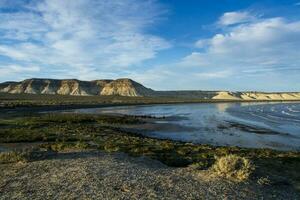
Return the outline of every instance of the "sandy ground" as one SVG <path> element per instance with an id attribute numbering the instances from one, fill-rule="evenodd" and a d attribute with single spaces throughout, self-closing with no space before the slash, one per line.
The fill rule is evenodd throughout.
<path id="1" fill-rule="evenodd" d="M 125 154 L 119 153 L 111 154 L 99 152 L 70 152 L 52 156 L 46 159 L 27 163 L 5 164 L 0 165 L 0 199 L 106 199 L 110 200 L 115 199 L 286 199 L 299 199 L 299 196 L 288 186 L 261 186 L 254 182 L 241 183 L 239 184 L 216 178 L 209 176 L 207 171 L 198 171 L 187 168 L 172 168 L 164 165 L 157 161 L 142 157 L 130 157 Z"/>

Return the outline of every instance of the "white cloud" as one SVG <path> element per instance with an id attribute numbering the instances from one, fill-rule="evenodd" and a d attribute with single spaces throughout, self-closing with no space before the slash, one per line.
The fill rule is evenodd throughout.
<path id="1" fill-rule="evenodd" d="M 194 52 L 189 55 L 185 57 L 180 61 L 182 62 L 177 63 L 177 66 L 192 67 L 198 66 L 200 65 L 204 66 L 209 64 L 209 60 L 208 62 L 207 58 L 202 57 L 202 53 L 198 52 Z"/>
<path id="2" fill-rule="evenodd" d="M 204 79 L 208 79 L 223 78 L 227 77 L 231 75 L 232 75 L 231 71 L 226 71 L 226 70 L 224 71 L 209 72 L 195 73 L 194 75 L 199 78 Z"/>
<path id="3" fill-rule="evenodd" d="M 158 89 L 192 89 L 215 90 L 250 90 L 273 91 L 296 91 L 299 86 L 298 81 L 300 77 L 300 21 L 290 21 L 284 18 L 276 17 L 278 18 L 260 18 L 250 22 L 244 23 L 238 23 L 221 30 L 210 38 L 202 39 L 196 41 L 195 46 L 199 48 L 176 62 L 157 66 L 150 70 L 144 72 L 137 77 L 148 86 Z"/>
<path id="4" fill-rule="evenodd" d="M 254 21 L 257 18 L 249 13 L 249 12 L 244 11 L 242 12 L 227 12 L 222 15 L 218 22 L 219 26 L 220 25 L 226 26 L 231 25 L 242 23 Z"/>
<path id="5" fill-rule="evenodd" d="M 130 0 L 118 0 L 114 1 L 106 0 L 101 1 L 93 0 L 45 0 L 41 1 L 33 1 L 28 4 L 22 4 L 17 0 L 17 5 L 20 9 L 16 12 L 0 12 L 0 56 L 7 57 L 8 63 L 2 63 L 2 66 L 16 62 L 41 66 L 41 71 L 45 71 L 55 69 L 69 69 L 75 77 L 91 77 L 90 73 L 93 73 L 94 79 L 103 74 L 110 72 L 118 73 L 119 69 L 140 64 L 144 60 L 150 59 L 155 57 L 157 52 L 170 47 L 170 44 L 164 39 L 160 37 L 146 33 L 147 29 L 159 20 L 166 10 L 155 0 L 146 1 Z M 0 6 L 11 6 L 11 2 L 5 1 Z"/>
<path id="6" fill-rule="evenodd" d="M 202 40 L 197 41 L 196 44 L 201 44 L 202 51 L 196 51 L 182 59 L 181 64 L 184 63 L 187 67 L 194 66 L 222 71 L 225 70 L 231 70 L 237 73 L 243 72 L 245 76 L 250 69 L 251 73 L 256 71 L 263 73 L 280 71 L 281 73 L 284 69 L 291 70 L 300 69 L 300 21 L 289 21 L 283 18 L 270 18 L 268 19 L 261 19 L 254 22 L 243 24 L 237 24 L 223 32 L 218 33 L 209 39 Z M 270 70 L 260 70 L 267 68 Z"/>
<path id="7" fill-rule="evenodd" d="M 20 74 L 21 73 L 26 73 L 28 74 L 38 72 L 40 71 L 40 68 L 37 66 L 28 66 L 12 65 L 6 65 L 5 67 L 1 67 L 0 65 L 1 76 L 5 77 L 9 77 Z"/>

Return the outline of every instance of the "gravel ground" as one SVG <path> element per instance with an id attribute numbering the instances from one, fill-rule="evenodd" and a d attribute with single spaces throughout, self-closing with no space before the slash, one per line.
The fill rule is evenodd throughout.
<path id="1" fill-rule="evenodd" d="M 110 154 L 99 152 L 68 152 L 49 157 L 43 160 L 26 163 L 6 164 L 0 165 L 0 199 L 106 199 L 110 200 L 115 199 L 286 199 L 300 199 L 295 192 L 288 186 L 281 185 L 277 186 L 261 186 L 254 182 L 250 182 L 237 184 L 221 179 L 209 176 L 207 171 L 197 171 L 187 168 L 172 168 L 164 165 L 157 161 L 142 157 L 131 157 L 121 153 Z"/>

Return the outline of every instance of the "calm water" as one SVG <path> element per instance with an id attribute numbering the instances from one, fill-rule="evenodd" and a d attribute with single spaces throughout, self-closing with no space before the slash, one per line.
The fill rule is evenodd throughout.
<path id="1" fill-rule="evenodd" d="M 187 141 L 199 143 L 218 145 L 230 145 L 246 147 L 263 148 L 269 148 L 285 150 L 300 150 L 300 102 L 295 103 L 220 103 L 168 105 L 127 106 L 94 109 L 81 109 L 75 110 L 75 112 L 88 113 L 127 114 L 125 115 L 150 115 L 159 117 L 164 116 L 168 118 L 156 120 L 156 124 L 164 124 L 164 128 L 148 129 L 143 130 L 143 126 L 139 127 L 141 133 L 152 137 L 165 138 L 176 140 Z"/>

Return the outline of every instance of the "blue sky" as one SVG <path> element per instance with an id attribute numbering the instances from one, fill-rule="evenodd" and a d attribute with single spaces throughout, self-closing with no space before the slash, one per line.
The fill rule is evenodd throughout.
<path id="1" fill-rule="evenodd" d="M 21 80 L 34 77 L 45 78 L 75 78 L 87 80 L 129 77 L 151 88 L 161 90 L 193 89 L 210 90 L 224 90 L 242 91 L 247 90 L 270 91 L 300 91 L 300 0 L 191 0 L 187 1 L 177 0 L 16 0 L 0 0 L 0 81 Z"/>

